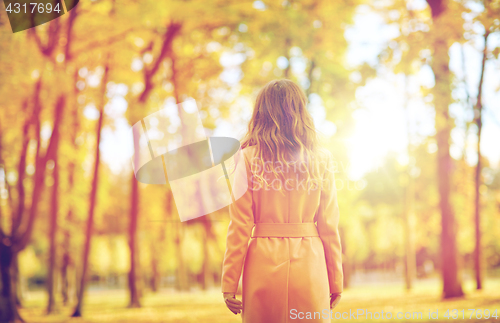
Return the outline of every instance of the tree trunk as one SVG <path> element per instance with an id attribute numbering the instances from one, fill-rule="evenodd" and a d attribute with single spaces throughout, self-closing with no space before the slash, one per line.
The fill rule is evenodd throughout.
<path id="1" fill-rule="evenodd" d="M 132 173 L 131 180 L 131 208 L 130 213 L 129 236 L 130 260 L 130 269 L 128 277 L 129 288 L 130 296 L 130 300 L 129 307 L 136 308 L 141 307 L 139 297 L 137 282 L 137 243 L 136 239 L 137 231 L 137 225 L 139 193 L 138 182 Z M 134 140 L 135 151 L 139 151 L 139 138 L 135 137 Z"/>
<path id="2" fill-rule="evenodd" d="M 69 292 L 69 286 L 68 269 L 70 261 L 69 258 L 69 254 L 65 251 L 62 258 L 61 272 L 62 288 L 62 293 L 63 305 L 67 306 L 69 299 L 69 295 L 68 290 Z"/>
<path id="3" fill-rule="evenodd" d="M 92 185 L 90 195 L 89 212 L 86 229 L 86 237 L 84 246 L 82 271 L 80 281 L 77 298 L 77 304 L 71 317 L 81 317 L 81 311 L 83 302 L 86 280 L 88 265 L 88 261 L 90 249 L 90 245 L 93 228 L 93 222 L 95 210 L 97 193 L 100 158 L 100 153 L 99 148 L 101 136 L 101 131 L 103 122 L 106 90 L 108 80 L 109 68 L 109 56 L 106 64 L 101 86 L 102 86 L 102 90 L 101 94 L 102 100 L 100 108 L 100 114 L 96 130 L 95 160 Z"/>
<path id="4" fill-rule="evenodd" d="M 416 257 L 414 239 L 414 213 L 415 191 L 414 179 L 413 178 L 411 172 L 414 167 L 414 158 L 413 147 L 411 141 L 411 127 L 410 123 L 411 117 L 409 114 L 407 85 L 407 79 L 405 75 L 404 89 L 405 97 L 405 109 L 407 129 L 407 134 L 408 146 L 407 151 L 409 158 L 409 162 L 406 171 L 407 180 L 408 180 L 405 192 L 404 225 L 405 260 L 405 282 L 407 290 L 412 290 L 413 282 L 416 276 Z"/>
<path id="5" fill-rule="evenodd" d="M 54 166 L 52 174 L 54 181 L 52 188 L 51 205 L 50 217 L 49 236 L 50 245 L 49 250 L 49 258 L 47 284 L 48 298 L 47 313 L 51 313 L 54 309 L 55 303 L 54 287 L 55 283 L 56 259 L 56 244 L 57 222 L 57 218 L 59 206 L 58 197 L 59 199 L 59 176 L 58 161 L 59 131 L 59 127 L 55 127 L 52 136 L 54 136 L 54 147 L 52 151 L 52 155 L 47 157 L 52 158 Z M 56 110 L 62 113 L 65 102 L 64 96 L 60 96 L 57 103 Z"/>
<path id="6" fill-rule="evenodd" d="M 17 213 L 13 214 L 10 237 L 6 235 L 0 227 L 0 277 L 1 281 L 0 302 L 0 322 L 10 323 L 13 322 L 23 321 L 19 314 L 17 307 L 18 300 L 16 290 L 16 285 L 18 275 L 17 258 L 18 252 L 24 249 L 31 236 L 31 229 L 34 223 L 38 198 L 43 183 L 45 164 L 45 159 L 40 157 L 40 126 L 39 117 L 41 106 L 39 97 L 42 86 L 42 78 L 40 77 L 36 84 L 32 100 L 34 104 L 32 115 L 24 122 L 21 153 L 19 160 L 18 175 L 18 195 L 19 193 Z M 35 160 L 36 167 L 35 172 L 35 182 L 32 194 L 32 202 L 28 217 L 25 231 L 19 233 L 25 214 L 25 197 L 24 188 L 22 180 L 25 175 L 27 150 L 29 139 L 29 130 L 33 125 L 35 126 L 37 145 Z M 27 105 L 27 101 L 24 102 L 22 112 L 25 112 Z M 52 136 L 47 151 L 50 151 L 53 139 Z M 53 127 L 57 127 L 56 122 Z"/>
<path id="7" fill-rule="evenodd" d="M 57 161 L 54 160 L 56 164 L 53 174 L 54 178 L 54 182 L 53 186 L 50 218 L 49 239 L 50 243 L 49 254 L 49 261 L 47 282 L 48 298 L 47 313 L 51 313 L 54 309 L 55 304 L 54 285 L 54 279 L 56 267 L 56 236 L 57 228 L 58 194 L 58 178 Z"/>
<path id="8" fill-rule="evenodd" d="M 129 230 L 130 262 L 131 260 L 131 265 L 128 277 L 128 281 L 130 296 L 130 307 L 140 307 L 140 291 L 137 285 L 137 269 L 136 252 L 137 246 L 136 244 L 137 220 L 139 200 L 139 193 L 138 184 L 134 174 L 132 174 L 131 187 L 131 218 Z M 159 70 L 161 64 L 171 50 L 173 41 L 177 36 L 181 29 L 182 25 L 175 23 L 171 23 L 167 28 L 163 37 L 162 44 L 158 57 L 151 65 L 151 69 L 144 69 L 144 89 L 138 98 L 138 102 L 142 107 L 147 101 L 150 94 L 154 87 L 153 78 Z M 133 114 L 129 115 L 129 120 L 135 123 L 137 119 Z M 134 145 L 138 145 L 138 142 L 134 142 Z M 135 151 L 139 151 L 137 148 Z"/>
<path id="9" fill-rule="evenodd" d="M 177 289 L 181 291 L 185 291 L 189 289 L 189 278 L 187 273 L 185 265 L 184 256 L 182 252 L 182 242 L 184 234 L 185 227 L 185 223 L 181 222 L 174 224 L 177 229 L 174 241 L 175 245 L 177 260 Z M 174 97 L 175 97 L 178 109 L 179 118 L 181 119 L 181 125 L 185 125 L 184 121 L 183 116 L 184 111 L 179 104 L 180 102 L 180 96 L 181 90 L 180 83 L 178 78 L 177 59 L 174 52 L 172 50 L 170 53 L 171 65 L 172 74 L 171 79 L 173 86 Z M 181 132 L 182 138 L 187 138 L 183 133 L 185 127 L 181 126 Z"/>
<path id="10" fill-rule="evenodd" d="M 21 154 L 19 159 L 17 187 L 18 189 L 18 208 L 13 220 L 11 231 L 12 242 L 19 246 L 13 251 L 17 252 L 21 251 L 24 247 L 21 240 L 29 240 L 31 232 L 29 232 L 30 224 L 35 219 L 33 211 L 37 204 L 37 200 L 38 192 L 41 190 L 39 177 L 44 177 L 40 175 L 40 171 L 37 172 L 38 167 L 41 163 L 40 152 L 40 124 L 39 117 L 41 109 L 40 96 L 42 85 L 42 77 L 40 76 L 35 86 L 32 101 L 34 102 L 33 111 L 31 117 L 26 119 L 23 129 L 23 134 Z M 32 194 L 32 201 L 28 221 L 28 227 L 24 233 L 25 234 L 20 234 L 18 231 L 23 221 L 25 213 L 25 197 L 24 180 L 26 173 L 26 162 L 27 150 L 30 138 L 29 133 L 31 127 L 34 127 L 37 144 L 35 160 L 35 166 L 36 166 L 34 178 L 35 183 Z"/>
<path id="11" fill-rule="evenodd" d="M 482 289 L 482 277 L 481 254 L 481 239 L 480 216 L 480 203 L 481 201 L 480 196 L 481 174 L 481 159 L 482 157 L 480 149 L 482 126 L 482 94 L 484 75 L 485 65 L 487 58 L 487 42 L 489 33 L 487 30 L 484 36 L 484 46 L 481 71 L 478 92 L 477 103 L 475 111 L 475 121 L 478 127 L 477 142 L 477 157 L 478 159 L 475 171 L 475 222 L 475 245 L 474 258 L 476 285 L 476 289 Z"/>
<path id="12" fill-rule="evenodd" d="M 71 236 L 70 227 L 73 221 L 73 205 L 70 204 L 65 220 L 66 224 L 66 228 L 64 231 L 64 235 L 63 252 L 61 268 L 62 290 L 61 290 L 63 302 L 66 306 L 70 298 L 69 293 L 70 285 L 68 271 L 70 267 L 73 263 L 73 259 L 71 253 Z M 78 112 L 78 106 L 74 104 L 72 111 L 71 143 L 74 151 L 78 150 L 78 145 L 76 144 L 76 140 L 80 124 Z M 69 163 L 68 168 L 68 194 L 72 194 L 74 189 L 75 169 L 75 162 L 72 158 Z M 75 85 L 72 99 L 75 103 L 77 96 L 79 90 Z M 76 67 L 74 74 L 74 84 L 76 84 L 78 79 L 78 70 Z M 69 40 L 66 48 L 66 52 L 69 52 Z M 76 8 L 70 11 L 76 15 Z M 75 19 L 75 16 L 70 16 L 70 21 Z M 72 22 L 68 28 L 72 28 Z M 71 35 L 70 30 L 67 34 Z"/>
<path id="13" fill-rule="evenodd" d="M 151 285 L 151 289 L 153 292 L 157 292 L 159 288 L 159 284 L 160 276 L 158 269 L 158 259 L 156 254 L 154 254 L 152 255 L 151 264 L 151 268 L 152 272 L 150 284 Z"/>
<path id="14" fill-rule="evenodd" d="M 413 179 L 409 173 L 408 175 L 408 185 L 406 189 L 406 200 L 404 213 L 405 251 L 405 282 L 407 290 L 411 290 L 413 286 L 413 281 L 416 275 L 416 258 L 413 235 L 413 216 L 414 188 Z"/>
<path id="15" fill-rule="evenodd" d="M 203 231 L 203 253 L 202 278 L 202 287 L 205 291 L 213 286 L 212 272 L 210 266 L 209 244 L 210 238 L 210 234 L 209 230 L 211 230 L 210 225 L 209 219 L 203 217 L 204 230 Z"/>
<path id="16" fill-rule="evenodd" d="M 41 128 L 39 116 L 41 108 L 41 105 L 39 101 L 39 94 L 36 94 L 35 97 L 35 106 L 33 116 L 33 122 L 35 125 L 37 144 L 35 162 L 36 164 L 34 177 L 34 181 L 31 206 L 29 212 L 25 230 L 21 233 L 20 231 L 22 219 L 19 220 L 19 226 L 13 228 L 12 237 L 14 252 L 18 253 L 26 247 L 30 241 L 38 210 L 38 205 L 43 189 L 45 186 L 45 178 L 46 166 L 49 156 L 53 155 L 56 140 L 60 127 L 64 104 L 56 104 L 56 109 L 54 109 L 54 121 L 52 134 L 48 146 L 44 155 L 42 156 L 40 152 L 40 136 Z M 40 91 L 41 85 L 37 85 L 37 93 Z M 22 213 L 17 215 L 22 218 Z"/>
<path id="17" fill-rule="evenodd" d="M 450 82 L 442 80 L 440 76 L 436 76 L 436 82 L 435 99 L 439 96 L 445 97 L 445 103 L 440 107 L 436 106 L 436 119 L 438 154 L 438 185 L 440 197 L 439 203 L 441 214 L 441 264 L 443 280 L 443 297 L 447 298 L 461 296 L 463 295 L 461 284 L 458 273 L 458 252 L 456 239 L 457 227 L 454 211 L 450 201 L 450 195 L 451 191 L 450 187 L 453 163 L 449 152 L 450 146 L 449 142 L 451 130 L 449 124 L 449 119 L 448 108 L 450 100 L 448 101 Z M 436 68 L 433 69 L 435 74 L 443 73 L 449 76 L 448 63 L 449 59 L 448 54 L 448 46 L 436 42 L 435 51 L 437 55 L 446 55 L 446 65 L 441 66 L 442 69 Z"/>
<path id="18" fill-rule="evenodd" d="M 22 296 L 21 279 L 19 271 L 19 264 L 18 253 L 17 253 L 13 255 L 12 266 L 12 279 L 13 289 L 15 292 L 15 300 L 17 307 L 22 307 Z"/>
<path id="19" fill-rule="evenodd" d="M 431 8 L 433 23 L 431 32 L 432 46 L 434 51 L 431 65 L 435 78 L 435 85 L 432 92 L 434 96 L 436 136 L 438 151 L 437 163 L 438 187 L 440 197 L 439 204 L 441 215 L 441 264 L 443 283 L 443 298 L 458 297 L 463 295 L 458 265 L 458 252 L 456 239 L 457 227 L 454 211 L 450 202 L 451 180 L 453 161 L 449 153 L 450 145 L 450 135 L 452 126 L 449 114 L 449 106 L 452 102 L 451 95 L 451 74 L 449 68 L 448 35 L 442 31 L 447 29 L 447 22 L 444 18 L 446 7 L 446 3 L 442 0 L 427 0 Z"/>
<path id="20" fill-rule="evenodd" d="M 69 293 L 70 286 L 68 272 L 70 267 L 73 262 L 71 252 L 71 233 L 68 227 L 64 232 L 64 237 L 63 252 L 61 268 L 62 291 L 63 304 L 66 306 L 70 298 Z M 69 191 L 72 192 L 74 185 L 74 173 L 75 165 L 72 161 L 68 167 L 69 177 Z M 71 225 L 73 218 L 73 206 L 70 204 L 68 212 L 66 216 L 66 224 Z"/>
<path id="21" fill-rule="evenodd" d="M 184 257 L 182 250 L 182 240 L 185 228 L 185 223 L 181 222 L 175 224 L 177 227 L 175 239 L 175 246 L 177 258 L 177 289 L 181 291 L 185 291 L 189 289 L 189 282 L 185 264 Z"/>
<path id="22" fill-rule="evenodd" d="M 151 243 L 152 257 L 152 271 L 151 288 L 155 293 L 159 290 L 161 279 L 161 274 L 159 268 L 160 250 L 158 250 L 158 246 L 165 246 L 166 234 L 166 227 L 167 226 L 163 225 L 160 230 L 159 239 L 157 243 Z M 171 190 L 169 185 L 167 181 L 168 192 L 165 198 L 165 214 L 164 212 L 165 223 L 172 222 L 173 216 L 172 212 L 173 206 L 173 200 Z"/>
<path id="23" fill-rule="evenodd" d="M 14 286 L 12 283 L 13 267 L 13 261 L 16 255 L 13 251 L 8 238 L 4 238 L 0 243 L 0 264 L 1 286 L 2 287 L 0 295 L 0 322 L 5 323 L 23 322 L 17 310 Z"/>

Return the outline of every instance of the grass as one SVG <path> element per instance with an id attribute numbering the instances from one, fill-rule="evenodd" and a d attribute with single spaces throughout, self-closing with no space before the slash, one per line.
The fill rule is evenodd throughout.
<path id="1" fill-rule="evenodd" d="M 128 300 L 128 294 L 125 290 L 105 291 L 92 291 L 87 292 L 84 304 L 82 318 L 69 318 L 73 307 L 59 307 L 56 313 L 49 315 L 45 315 L 45 307 L 47 299 L 46 293 L 42 291 L 29 292 L 23 302 L 24 307 L 21 311 L 21 315 L 26 321 L 39 323 L 48 322 L 61 322 L 82 323 L 107 322 L 124 323 L 189 322 L 222 323 L 241 322 L 240 315 L 236 316 L 228 310 L 223 302 L 221 293 L 217 290 L 203 292 L 181 293 L 163 291 L 156 294 L 146 294 L 142 300 L 142 308 L 127 308 Z M 407 292 L 402 284 L 373 284 L 362 286 L 356 286 L 345 290 L 341 302 L 334 312 L 340 312 L 337 317 L 342 313 L 352 311 L 363 310 L 374 313 L 384 311 L 391 312 L 393 317 L 399 312 L 422 312 L 422 318 L 418 319 L 368 319 L 363 315 L 355 319 L 333 319 L 332 322 L 346 322 L 350 321 L 363 322 L 368 321 L 417 322 L 500 322 L 500 319 L 476 319 L 475 314 L 469 319 L 472 312 L 467 309 L 489 309 L 491 313 L 496 309 L 500 318 L 500 279 L 486 281 L 483 291 L 476 291 L 472 281 L 465 282 L 463 286 L 466 295 L 462 298 L 453 299 L 442 301 L 440 297 L 441 284 L 438 280 L 418 282 L 411 291 Z M 443 317 L 447 309 L 464 310 L 465 319 L 448 319 Z M 434 312 L 438 311 L 439 319 L 435 320 L 429 320 L 429 311 Z"/>

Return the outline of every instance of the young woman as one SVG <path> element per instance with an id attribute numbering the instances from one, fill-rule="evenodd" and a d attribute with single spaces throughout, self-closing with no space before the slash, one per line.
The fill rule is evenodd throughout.
<path id="1" fill-rule="evenodd" d="M 243 140 L 240 161 L 247 171 L 248 190 L 229 207 L 230 221 L 227 236 L 227 246 L 223 261 L 222 280 L 222 290 L 227 307 L 235 314 L 242 313 L 242 320 L 247 323 L 319 322 L 330 322 L 332 309 L 339 303 L 343 286 L 341 246 L 338 230 L 339 212 L 334 177 L 333 157 L 319 146 L 312 118 L 306 108 L 307 98 L 298 85 L 288 80 L 274 80 L 265 85 L 258 95 L 248 132 Z M 242 270 L 242 302 L 235 298 Z"/>

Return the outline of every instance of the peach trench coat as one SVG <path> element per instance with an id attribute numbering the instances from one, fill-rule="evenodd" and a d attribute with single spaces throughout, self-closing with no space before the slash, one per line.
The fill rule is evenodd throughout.
<path id="1" fill-rule="evenodd" d="M 329 293 L 343 292 L 343 280 L 341 246 L 338 228 L 339 214 L 331 154 L 321 164 L 324 182 L 324 188 L 309 191 L 303 186 L 299 185 L 302 174 L 299 169 L 288 171 L 286 177 L 294 180 L 283 191 L 284 195 L 275 189 L 263 187 L 253 178 L 251 164 L 255 162 L 255 146 L 242 149 L 247 173 L 248 188 L 243 195 L 229 206 L 230 217 L 221 280 L 222 292 L 236 293 L 242 272 L 242 295 L 243 309 L 241 314 L 243 323 L 330 322 Z M 308 312 L 313 314 L 317 312 L 315 318 L 305 319 Z M 258 225 L 261 226 L 260 236 L 255 237 Z M 317 223 L 313 229 L 316 234 L 312 233 L 310 226 Z M 299 224 L 289 226 L 280 224 Z"/>

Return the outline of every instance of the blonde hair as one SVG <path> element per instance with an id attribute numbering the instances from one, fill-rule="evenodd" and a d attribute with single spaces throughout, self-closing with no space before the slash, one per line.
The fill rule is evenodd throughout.
<path id="1" fill-rule="evenodd" d="M 263 175 L 265 171 L 272 172 L 276 177 L 283 176 L 282 167 L 274 167 L 275 162 L 287 167 L 296 167 L 297 162 L 305 164 L 306 182 L 308 187 L 313 183 L 322 183 L 318 159 L 325 151 L 319 147 L 318 138 L 312 117 L 307 109 L 307 97 L 301 88 L 292 81 L 285 79 L 269 81 L 260 91 L 257 96 L 252 117 L 248 126 L 248 131 L 241 143 L 241 149 L 250 146 L 256 146 L 257 151 L 256 156 L 259 160 L 265 162 L 258 173 L 253 174 L 259 181 L 268 184 Z"/>

